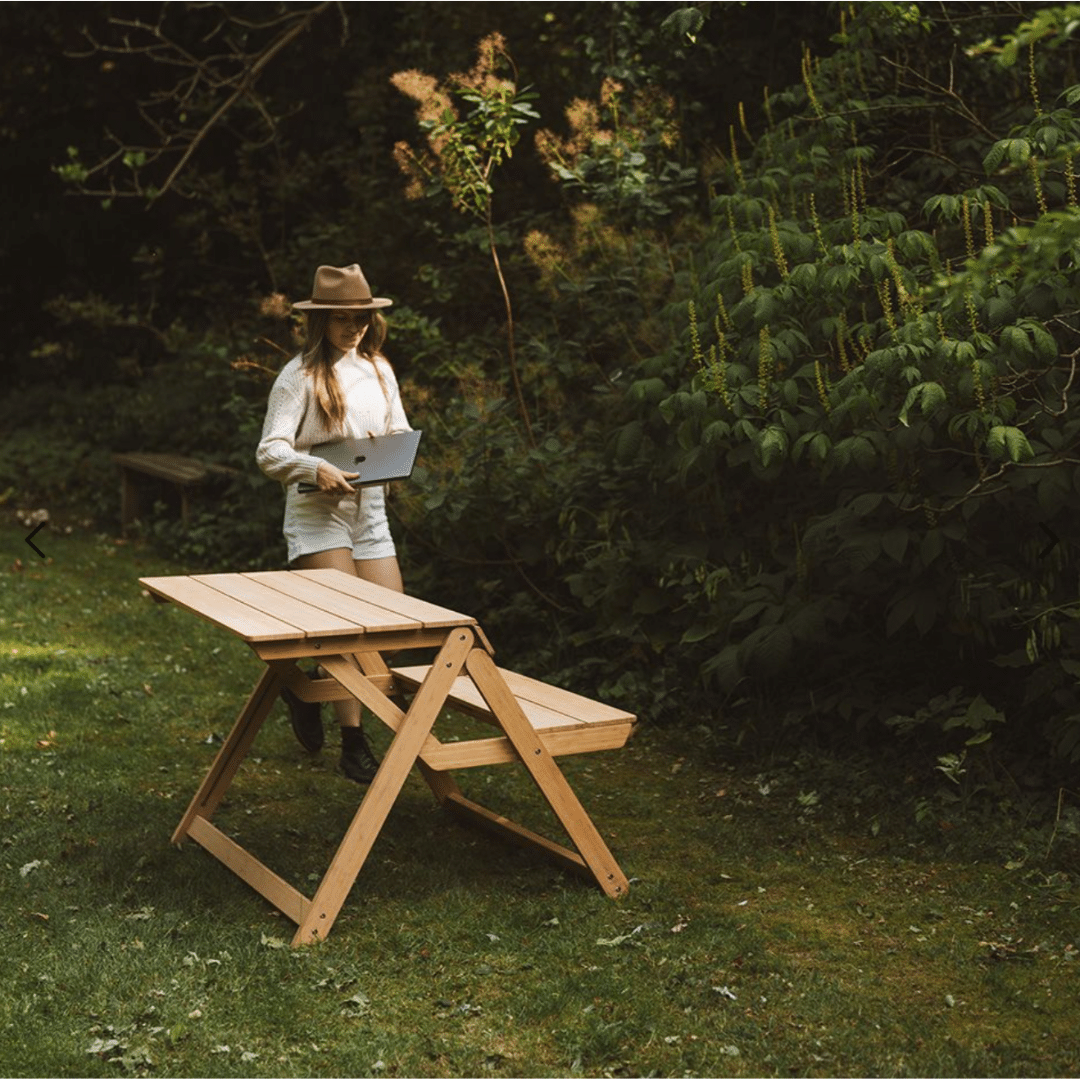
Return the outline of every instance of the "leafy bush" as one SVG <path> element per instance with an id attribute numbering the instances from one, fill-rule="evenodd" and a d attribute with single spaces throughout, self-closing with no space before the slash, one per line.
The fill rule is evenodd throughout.
<path id="1" fill-rule="evenodd" d="M 805 59 L 803 84 L 768 99 L 772 125 L 743 156 L 735 136 L 712 207 L 712 232 L 695 249 L 681 345 L 640 366 L 631 394 L 640 411 L 613 440 L 644 476 L 678 496 L 656 505 L 660 530 L 616 546 L 593 567 L 593 595 L 619 607 L 624 563 L 662 542 L 655 585 L 636 599 L 637 627 L 664 626 L 656 651 L 691 650 L 706 681 L 728 696 L 747 684 L 780 692 L 809 718 L 857 731 L 870 721 L 912 715 L 981 743 L 991 730 L 964 720 L 979 699 L 1001 708 L 1018 743 L 1044 738 L 1062 757 L 1080 760 L 1080 719 L 1073 654 L 1080 643 L 1073 537 L 1080 508 L 1080 422 L 1076 382 L 1079 218 L 1072 161 L 1080 146 L 1079 86 L 1064 92 L 1048 114 L 1037 91 L 1060 76 L 1063 55 L 1032 43 L 1028 71 L 1008 67 L 1009 53 L 972 49 L 947 84 L 949 58 L 925 47 L 933 28 L 919 18 L 899 18 L 893 4 L 860 7 L 827 60 Z M 960 680 L 966 688 L 951 712 L 918 712 L 919 703 Z M 962 29 L 976 42 L 987 28 L 976 21 Z M 1046 19 L 1044 36 L 1069 30 Z M 982 97 L 978 116 L 965 95 Z M 971 175 L 978 156 L 988 176 Z"/>

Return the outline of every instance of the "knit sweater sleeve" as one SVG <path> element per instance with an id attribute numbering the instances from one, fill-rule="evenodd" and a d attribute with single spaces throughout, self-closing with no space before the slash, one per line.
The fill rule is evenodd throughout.
<path id="1" fill-rule="evenodd" d="M 296 362 L 292 362 L 281 371 L 271 391 L 261 437 L 256 453 L 256 460 L 261 470 L 268 476 L 285 484 L 300 482 L 315 482 L 320 459 L 297 448 L 297 436 L 303 422 L 307 405 L 303 377 Z"/>
<path id="2" fill-rule="evenodd" d="M 390 389 L 389 398 L 388 433 L 399 433 L 412 430 L 405 413 L 398 384 L 392 368 L 387 362 L 383 359 L 384 369 L 387 374 Z"/>

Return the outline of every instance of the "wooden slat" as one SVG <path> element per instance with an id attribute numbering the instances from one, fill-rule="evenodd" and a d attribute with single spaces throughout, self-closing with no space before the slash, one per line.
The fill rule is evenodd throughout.
<path id="1" fill-rule="evenodd" d="M 441 743 L 432 749 L 425 748 L 422 753 L 424 763 L 437 770 L 446 770 L 512 763 L 520 760 L 509 739 L 501 737 L 466 740 L 450 743 Z M 614 724 L 592 725 L 576 729 L 540 734 L 540 742 L 551 756 L 564 756 L 620 748 L 625 745 L 634 727 L 628 722 L 621 725 Z"/>
<path id="2" fill-rule="evenodd" d="M 592 876 L 590 870 L 585 861 L 579 854 L 536 833 L 519 824 L 480 805 L 459 794 L 454 793 L 447 796 L 441 805 L 457 816 L 520 846 L 538 850 L 548 857 L 553 859 L 572 871 Z"/>
<path id="3" fill-rule="evenodd" d="M 427 628 L 442 628 L 463 625 L 474 625 L 476 621 L 473 617 L 444 608 L 421 599 L 380 586 L 332 569 L 316 569 L 293 572 L 326 585 L 337 591 L 374 605 L 421 624 Z"/>
<path id="4" fill-rule="evenodd" d="M 609 705 L 533 678 L 510 671 L 503 671 L 503 677 L 515 697 L 579 719 L 587 723 L 623 722 L 635 719 L 634 715 Z"/>
<path id="5" fill-rule="evenodd" d="M 144 474 L 183 485 L 197 483 L 206 478 L 207 466 L 196 460 L 168 454 L 135 452 L 113 454 L 114 461 L 125 468 L 135 470 Z"/>
<path id="6" fill-rule="evenodd" d="M 280 641 L 302 639 L 305 633 L 293 624 L 258 611 L 215 590 L 189 577 L 176 576 L 172 577 L 148 577 L 139 579 L 143 586 L 156 595 L 176 603 L 204 619 L 228 630 L 249 642 Z"/>
<path id="7" fill-rule="evenodd" d="M 322 637 L 360 632 L 366 629 L 355 622 L 311 606 L 269 586 L 263 581 L 252 580 L 252 576 L 238 573 L 221 573 L 193 576 L 192 579 L 271 617 L 279 618 L 301 629 L 306 637 Z"/>
<path id="8" fill-rule="evenodd" d="M 466 659 L 466 668 L 541 792 L 602 889 L 613 898 L 626 895 L 629 883 L 573 790 L 542 743 L 489 655 L 481 649 L 474 649 Z"/>
<path id="9" fill-rule="evenodd" d="M 352 695 L 340 686 L 337 681 L 329 677 L 313 679 L 299 669 L 294 667 L 285 680 L 285 685 L 295 693 L 300 700 L 307 702 L 321 702 L 352 699 Z M 391 692 L 395 687 L 391 676 L 368 676 L 368 682 L 385 693 Z"/>
<path id="10" fill-rule="evenodd" d="M 636 718 L 632 714 L 522 675 L 499 668 L 499 672 L 536 730 L 541 731 L 559 730 L 596 725 L 633 723 Z M 451 701 L 473 715 L 486 719 L 490 713 L 480 693 L 470 679 L 462 677 L 456 681 L 451 694 Z M 405 685 L 411 688 L 419 684 L 428 670 L 426 664 L 410 667 L 393 668 L 393 674 Z"/>
<path id="11" fill-rule="evenodd" d="M 210 819 L 219 804 L 266 718 L 278 697 L 281 681 L 285 677 L 287 665 L 273 664 L 267 666 L 249 697 L 204 779 L 173 834 L 172 842 L 179 845 L 186 837 L 190 823 L 198 816 Z"/>
<path id="12" fill-rule="evenodd" d="M 409 723 L 403 723 L 387 750 L 358 810 L 313 898 L 312 902 L 293 939 L 293 945 L 305 944 L 326 937 L 417 757 L 428 737 L 445 698 L 446 691 L 459 671 L 476 637 L 469 628 L 461 628 L 445 635 L 446 641 L 432 666 L 432 673 L 418 692 L 409 709 Z M 363 678 L 357 670 L 340 665 L 334 675 L 359 698 L 363 690 Z"/>
<path id="13" fill-rule="evenodd" d="M 311 606 L 348 620 L 360 628 L 372 627 L 381 630 L 408 630 L 421 628 L 421 621 L 388 612 L 386 608 L 360 600 L 355 597 L 330 587 L 325 582 L 311 578 L 304 572 L 262 571 L 243 575 Z"/>
<path id="14" fill-rule="evenodd" d="M 492 721 L 492 714 L 476 686 L 467 676 L 461 676 L 455 683 L 449 699 L 452 704 L 468 714 L 483 720 Z M 581 719 L 547 709 L 525 700 L 519 702 L 535 730 L 558 730 L 588 727 L 587 723 Z M 411 668 L 396 668 L 393 673 L 408 687 L 414 687 L 423 677 L 427 670 L 426 664 Z"/>
<path id="15" fill-rule="evenodd" d="M 391 730 L 396 733 L 400 728 L 405 713 L 400 707 L 378 690 L 369 676 L 363 675 L 352 663 L 350 658 L 336 656 L 326 658 L 321 662 L 326 671 L 339 683 L 349 691 L 350 695 L 366 707 Z"/>
<path id="16" fill-rule="evenodd" d="M 298 891 L 204 818 L 198 817 L 192 821 L 187 834 L 266 899 L 293 922 L 299 924 L 305 918 L 311 902 Z"/>
<path id="17" fill-rule="evenodd" d="M 325 655 L 360 654 L 378 650 L 392 652 L 417 648 L 441 647 L 446 637 L 446 630 L 389 631 L 384 633 L 371 633 L 322 638 L 304 638 L 298 629 L 293 640 L 273 640 L 250 643 L 258 656 L 265 660 L 278 660 L 308 658 L 318 661 Z"/>

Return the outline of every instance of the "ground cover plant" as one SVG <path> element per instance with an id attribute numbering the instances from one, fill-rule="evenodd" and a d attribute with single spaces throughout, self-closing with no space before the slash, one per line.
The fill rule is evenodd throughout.
<path id="1" fill-rule="evenodd" d="M 186 571 L 145 547 L 81 529 L 38 534 L 48 560 L 22 557 L 24 529 L 10 520 L 1 527 L 0 618 L 0 923 L 6 944 L 0 959 L 0 1057 L 5 1075 L 765 1076 L 798 1075 L 1077 1075 L 1080 1052 L 1075 1020 L 1079 902 L 1076 813 L 1061 813 L 1054 831 L 943 802 L 932 819 L 917 820 L 914 803 L 952 781 L 915 761 L 844 758 L 811 753 L 736 759 L 711 752 L 702 733 L 645 727 L 625 752 L 570 760 L 564 767 L 632 879 L 631 894 L 619 905 L 525 853 L 498 848 L 443 816 L 419 781 L 410 781 L 327 943 L 293 952 L 287 923 L 197 846 L 172 850 L 167 838 L 260 665 L 236 639 L 139 593 L 137 576 Z M 330 775 L 330 760 L 303 756 L 279 713 L 263 732 L 219 819 L 303 890 L 321 871 L 355 805 L 356 788 Z M 532 813 L 529 787 L 506 768 L 465 779 Z"/>

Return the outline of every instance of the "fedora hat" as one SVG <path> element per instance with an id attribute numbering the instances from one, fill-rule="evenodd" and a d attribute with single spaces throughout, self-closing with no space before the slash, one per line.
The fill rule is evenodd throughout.
<path id="1" fill-rule="evenodd" d="M 319 266 L 315 274 L 311 299 L 294 303 L 293 308 L 302 310 L 333 309 L 364 310 L 391 306 L 393 301 L 387 298 L 374 297 L 359 265 L 355 263 L 346 267 Z"/>

